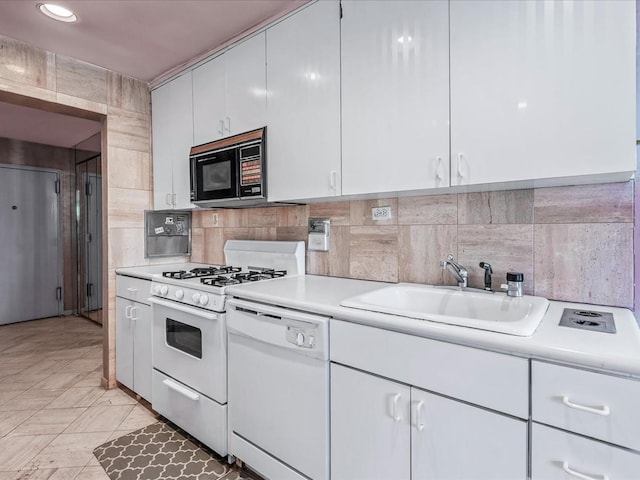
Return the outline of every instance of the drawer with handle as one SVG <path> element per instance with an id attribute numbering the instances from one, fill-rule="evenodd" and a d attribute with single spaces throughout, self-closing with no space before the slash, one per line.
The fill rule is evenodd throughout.
<path id="1" fill-rule="evenodd" d="M 151 287 L 151 281 L 122 275 L 117 275 L 116 280 L 116 295 L 120 297 L 146 304 L 150 304 L 146 299 L 151 295 L 150 291 Z"/>
<path id="2" fill-rule="evenodd" d="M 571 479 L 586 480 L 637 480 L 640 469 L 640 454 L 625 449 L 542 425 L 533 423 L 532 431 L 531 480 L 567 480 Z"/>
<path id="3" fill-rule="evenodd" d="M 537 361 L 532 361 L 532 417 L 533 421 L 549 425 L 640 451 L 640 409 L 637 402 L 640 397 L 640 382 L 634 379 L 599 373 Z"/>

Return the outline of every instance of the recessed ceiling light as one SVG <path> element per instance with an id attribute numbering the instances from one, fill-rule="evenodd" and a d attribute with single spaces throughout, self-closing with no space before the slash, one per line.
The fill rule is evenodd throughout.
<path id="1" fill-rule="evenodd" d="M 64 7 L 55 4 L 47 3 L 38 3 L 37 7 L 39 11 L 50 18 L 60 21 L 70 23 L 76 22 L 77 18 L 76 14 L 72 11 Z"/>

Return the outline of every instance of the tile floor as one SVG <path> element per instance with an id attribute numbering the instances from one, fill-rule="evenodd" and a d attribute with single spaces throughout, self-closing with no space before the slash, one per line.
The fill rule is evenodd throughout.
<path id="1" fill-rule="evenodd" d="M 99 325 L 75 316 L 66 316 L 0 326 L 0 480 L 108 480 L 108 477 L 93 455 L 93 449 L 109 440 L 156 422 L 154 415 L 121 390 L 105 390 L 100 386 L 102 363 L 102 331 Z"/>

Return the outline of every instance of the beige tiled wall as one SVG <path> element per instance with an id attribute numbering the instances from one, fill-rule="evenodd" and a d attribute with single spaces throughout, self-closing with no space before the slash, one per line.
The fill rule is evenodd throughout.
<path id="1" fill-rule="evenodd" d="M 331 218 L 331 250 L 327 252 L 307 252 L 307 273 L 393 282 L 412 282 L 432 284 L 455 284 L 452 275 L 440 269 L 439 262 L 451 253 L 468 268 L 470 285 L 482 287 L 484 270 L 479 267 L 479 261 L 489 262 L 494 268 L 493 288 L 497 289 L 504 282 L 507 270 L 525 273 L 525 292 L 553 299 L 628 307 L 633 308 L 633 182 L 623 183 L 462 194 L 408 197 L 236 210 L 200 211 L 194 213 L 193 260 L 214 263 L 223 263 L 222 247 L 227 238 L 247 239 L 305 240 L 308 216 Z M 377 222 L 371 219 L 372 206 L 391 206 L 392 219 Z M 217 213 L 218 225 L 212 221 Z"/>

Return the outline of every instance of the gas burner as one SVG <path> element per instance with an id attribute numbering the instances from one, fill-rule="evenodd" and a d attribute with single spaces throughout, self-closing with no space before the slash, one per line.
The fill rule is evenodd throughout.
<path id="1" fill-rule="evenodd" d="M 187 279 L 233 273 L 240 272 L 241 269 L 238 267 L 215 265 L 213 266 L 195 268 L 189 271 L 185 271 L 185 270 L 162 272 L 163 277 L 175 279 Z"/>
<path id="2" fill-rule="evenodd" d="M 242 283 L 239 279 L 234 278 L 237 273 L 233 276 L 221 276 L 201 278 L 201 283 L 205 285 L 218 287 L 222 287 Z"/>
<path id="3" fill-rule="evenodd" d="M 286 270 L 278 270 L 263 268 L 249 267 L 250 271 L 248 272 L 238 273 L 232 276 L 241 282 L 250 282 L 281 277 L 285 276 L 287 274 Z"/>

